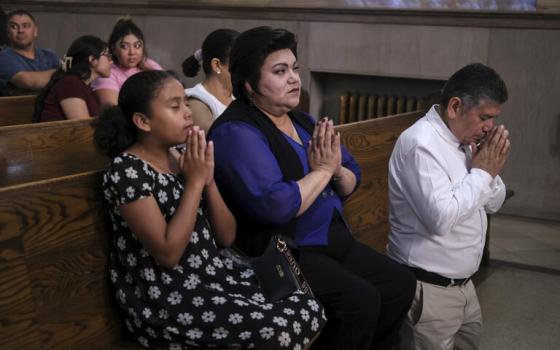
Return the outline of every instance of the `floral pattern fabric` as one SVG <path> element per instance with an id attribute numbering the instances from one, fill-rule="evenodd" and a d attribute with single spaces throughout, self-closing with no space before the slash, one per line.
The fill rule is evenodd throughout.
<path id="1" fill-rule="evenodd" d="M 109 204 L 113 231 L 109 262 L 110 276 L 128 331 L 145 347 L 160 349 L 186 349 L 202 347 L 227 347 L 256 348 L 269 341 L 273 348 L 302 349 L 319 331 L 326 322 L 322 306 L 313 298 L 301 293 L 296 293 L 285 299 L 274 303 L 266 300 L 257 282 L 252 269 L 239 265 L 230 259 L 220 255 L 205 216 L 204 202 L 199 207 L 194 231 L 179 263 L 172 269 L 159 266 L 130 230 L 119 212 L 119 206 L 151 196 L 155 199 L 166 221 L 170 220 L 179 204 L 183 189 L 181 179 L 174 174 L 160 173 L 147 163 L 131 154 L 124 153 L 114 158 L 103 178 L 103 189 L 105 197 Z"/>

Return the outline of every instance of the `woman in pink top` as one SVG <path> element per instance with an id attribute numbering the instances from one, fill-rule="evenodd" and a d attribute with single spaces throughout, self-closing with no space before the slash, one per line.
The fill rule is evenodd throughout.
<path id="1" fill-rule="evenodd" d="M 111 75 L 107 78 L 98 78 L 92 83 L 92 87 L 96 94 L 101 105 L 117 105 L 119 92 L 121 87 L 127 78 L 141 71 L 148 70 L 162 70 L 162 67 L 155 61 L 147 57 L 144 36 L 139 27 L 128 17 L 123 17 L 116 22 L 109 39 L 109 45 L 113 59 L 113 63 L 111 69 Z"/>

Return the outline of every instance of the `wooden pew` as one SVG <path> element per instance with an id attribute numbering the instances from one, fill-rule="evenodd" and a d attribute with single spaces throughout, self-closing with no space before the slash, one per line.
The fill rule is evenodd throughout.
<path id="1" fill-rule="evenodd" d="M 108 217 L 100 188 L 100 170 L 0 188 L 0 326 L 0 344 L 10 349 L 91 348 L 139 348 L 136 344 L 123 339 L 119 318 L 109 290 L 107 271 Z M 353 153 L 362 168 L 362 185 L 345 205 L 346 216 L 358 239 L 384 253 L 388 230 L 387 163 L 397 136 L 420 117 L 421 113 L 411 113 L 403 115 L 364 121 L 337 127 L 347 148 Z"/>
<path id="2" fill-rule="evenodd" d="M 102 202 L 99 171 L 18 185 L 0 189 L 0 335 L 0 343 L 5 349 L 98 348 L 126 348 L 117 314 L 108 292 L 107 251 L 107 229 L 108 216 Z"/>
<path id="3" fill-rule="evenodd" d="M 17 184 L 63 176 L 86 171 L 103 169 L 109 160 L 96 151 L 93 142 L 93 129 L 91 125 L 91 120 L 68 120 L 52 122 L 0 127 L 0 187 L 4 187 Z"/>
<path id="4" fill-rule="evenodd" d="M 16 125 L 21 124 L 27 124 L 32 122 L 32 118 L 34 111 L 36 96 L 34 95 L 26 95 L 22 96 L 0 97 L 0 126 Z"/>
<path id="5" fill-rule="evenodd" d="M 388 192 L 388 162 L 395 143 L 400 133 L 410 126 L 426 113 L 420 111 L 397 115 L 336 126 L 335 129 L 341 133 L 342 142 L 360 164 L 362 177 L 360 187 L 347 201 L 344 205 L 345 216 L 357 239 L 380 252 L 385 253 L 385 248 L 388 241 L 389 226 L 388 217 L 389 213 Z"/>

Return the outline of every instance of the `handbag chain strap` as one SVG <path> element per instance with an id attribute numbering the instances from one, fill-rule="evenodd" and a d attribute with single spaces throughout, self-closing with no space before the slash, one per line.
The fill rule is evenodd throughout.
<path id="1" fill-rule="evenodd" d="M 307 281 L 301 271 L 299 266 L 297 262 L 293 256 L 285 240 L 279 237 L 277 237 L 276 247 L 286 258 L 288 262 L 290 268 L 297 281 L 300 286 L 300 288 L 304 293 L 308 294 L 313 295 L 310 287 Z"/>

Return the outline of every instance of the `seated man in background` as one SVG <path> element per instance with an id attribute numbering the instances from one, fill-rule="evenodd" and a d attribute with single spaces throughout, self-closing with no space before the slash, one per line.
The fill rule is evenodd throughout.
<path id="1" fill-rule="evenodd" d="M 396 144 L 389 162 L 390 232 L 387 252 L 390 257 L 411 269 L 417 277 L 416 294 L 401 333 L 401 349 L 449 350 L 454 349 L 477 349 L 482 327 L 481 309 L 471 277 L 477 271 L 481 261 L 487 228 L 487 212 L 492 213 L 500 209 L 505 197 L 505 186 L 499 175 L 509 154 L 510 146 L 509 134 L 503 125 L 495 126 L 494 122 L 501 112 L 501 106 L 508 98 L 506 84 L 494 70 L 481 64 L 469 64 L 453 74 L 443 88 L 440 105 L 434 105 L 425 116 L 401 134 Z"/>
<path id="2" fill-rule="evenodd" d="M 38 29 L 34 17 L 26 10 L 18 9 L 9 13 L 7 17 L 7 33 L 9 44 L 5 49 L 0 52 L 0 96 L 16 95 L 33 93 L 42 88 L 48 83 L 52 75 L 60 65 L 60 60 L 56 54 L 50 50 L 35 47 L 35 40 L 38 34 Z"/>

